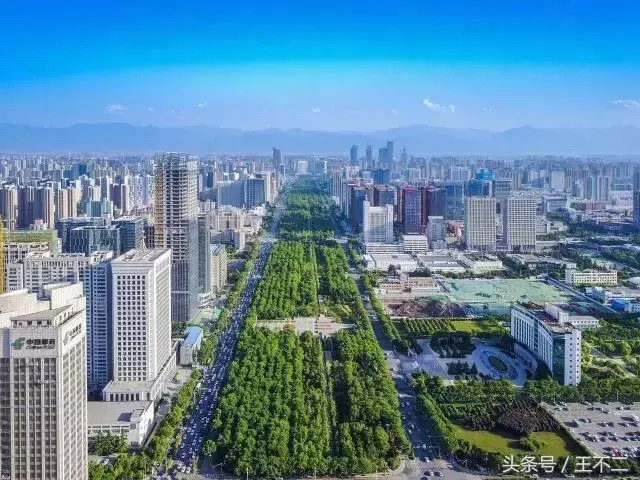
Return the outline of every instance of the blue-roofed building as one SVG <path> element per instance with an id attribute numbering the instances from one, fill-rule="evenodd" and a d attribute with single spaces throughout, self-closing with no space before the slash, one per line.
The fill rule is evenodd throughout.
<path id="1" fill-rule="evenodd" d="M 184 338 L 180 346 L 179 363 L 182 365 L 193 365 L 196 358 L 196 354 L 199 350 L 201 346 L 203 338 L 203 328 L 196 326 L 190 326 L 185 329 Z"/>

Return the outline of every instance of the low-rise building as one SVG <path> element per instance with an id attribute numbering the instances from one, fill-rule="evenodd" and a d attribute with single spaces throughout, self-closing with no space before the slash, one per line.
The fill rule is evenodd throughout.
<path id="1" fill-rule="evenodd" d="M 519 254 L 506 254 L 507 258 L 515 262 L 519 265 L 530 269 L 550 267 L 551 268 L 562 267 L 560 268 L 576 269 L 577 265 L 575 262 L 553 258 L 553 257 L 539 255 L 518 253 Z"/>
<path id="2" fill-rule="evenodd" d="M 368 254 L 364 257 L 369 269 L 381 271 L 387 271 L 391 265 L 399 270 L 405 272 L 413 272 L 419 268 L 418 262 L 408 254 Z"/>
<path id="3" fill-rule="evenodd" d="M 200 349 L 203 339 L 203 329 L 196 326 L 190 326 L 186 328 L 184 338 L 180 346 L 179 355 L 179 363 L 182 365 L 193 365 L 195 362 L 197 353 Z"/>
<path id="4" fill-rule="evenodd" d="M 466 272 L 466 267 L 460 263 L 457 259 L 449 255 L 440 254 L 438 255 L 420 255 L 418 258 L 421 265 L 431 273 L 450 273 L 457 274 Z"/>
<path id="5" fill-rule="evenodd" d="M 502 262 L 494 255 L 478 253 L 479 254 L 468 253 L 459 256 L 460 263 L 465 266 L 474 273 L 478 274 L 501 270 L 504 269 Z"/>
<path id="6" fill-rule="evenodd" d="M 565 270 L 565 282 L 570 285 L 576 286 L 585 285 L 617 285 L 617 271 L 613 270 L 602 271 L 590 269 L 581 271 L 570 269 Z"/>
<path id="7" fill-rule="evenodd" d="M 404 253 L 413 254 L 417 255 L 420 254 L 426 254 L 429 250 L 429 245 L 428 240 L 426 235 L 414 234 L 404 234 L 403 237 L 403 249 Z"/>
<path id="8" fill-rule="evenodd" d="M 401 272 L 398 276 L 389 277 L 379 283 L 376 289 L 376 294 L 387 299 L 391 298 L 398 299 L 407 299 L 421 297 L 435 294 L 440 291 L 436 280 L 432 277 L 419 275 L 413 276 L 405 272 Z"/>
<path id="9" fill-rule="evenodd" d="M 88 406 L 87 424 L 89 438 L 104 435 L 115 435 L 125 437 L 129 445 L 134 448 L 143 445 L 153 426 L 155 411 L 154 402 L 148 401 L 126 402 L 111 402 L 89 401 Z"/>
<path id="10" fill-rule="evenodd" d="M 403 244 L 399 243 L 365 243 L 364 245 L 366 254 L 392 254 L 403 253 Z"/>
<path id="11" fill-rule="evenodd" d="M 515 351 L 517 356 L 534 370 L 538 365 L 531 365 L 531 356 L 522 353 L 524 347 L 540 362 L 547 366 L 555 380 L 562 385 L 575 386 L 579 384 L 581 379 L 581 342 L 582 334 L 580 330 L 567 323 L 559 323 L 543 309 L 535 308 L 529 309 L 519 305 L 511 307 L 511 317 L 510 334 L 519 343 Z"/>

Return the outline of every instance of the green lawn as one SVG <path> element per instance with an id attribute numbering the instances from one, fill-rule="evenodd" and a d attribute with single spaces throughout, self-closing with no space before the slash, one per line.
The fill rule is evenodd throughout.
<path id="1" fill-rule="evenodd" d="M 543 443 L 543 447 L 537 451 L 533 452 L 521 449 L 518 444 L 519 437 L 506 433 L 495 433 L 491 431 L 475 431 L 455 426 L 456 432 L 459 437 L 472 443 L 489 452 L 497 452 L 503 455 L 520 454 L 552 455 L 556 458 L 561 456 L 578 455 L 584 455 L 581 447 L 563 433 L 547 432 L 532 432 L 529 437 Z"/>
<path id="2" fill-rule="evenodd" d="M 452 320 L 451 325 L 455 331 L 461 332 L 474 333 L 488 333 L 493 334 L 500 333 L 494 324 L 481 320 Z"/>

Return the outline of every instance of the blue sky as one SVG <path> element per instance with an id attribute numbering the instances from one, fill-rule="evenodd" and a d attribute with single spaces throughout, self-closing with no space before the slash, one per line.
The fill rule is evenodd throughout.
<path id="1" fill-rule="evenodd" d="M 0 122 L 51 125 L 111 121 L 163 125 L 189 125 L 202 124 L 250 129 L 293 128 L 336 130 L 371 130 L 416 124 L 469 128 L 503 129 L 523 125 L 550 127 L 640 125 L 640 53 L 637 30 L 640 19 L 640 6 L 631 1 L 538 1 L 519 6 L 517 1 L 413 1 L 395 2 L 332 0 L 320 2 L 249 1 L 241 2 L 61 0 L 57 2 L 4 0 L 0 20 Z"/>

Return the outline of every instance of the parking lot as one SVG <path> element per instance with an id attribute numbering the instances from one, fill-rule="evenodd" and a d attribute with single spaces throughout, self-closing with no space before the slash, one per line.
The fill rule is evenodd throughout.
<path id="1" fill-rule="evenodd" d="M 595 454 L 601 456 L 624 457 L 635 457 L 640 456 L 640 402 L 629 405 L 615 402 L 590 404 L 586 402 L 575 404 L 558 404 L 554 405 L 544 404 L 545 408 L 562 424 L 569 430 L 574 438 Z"/>

